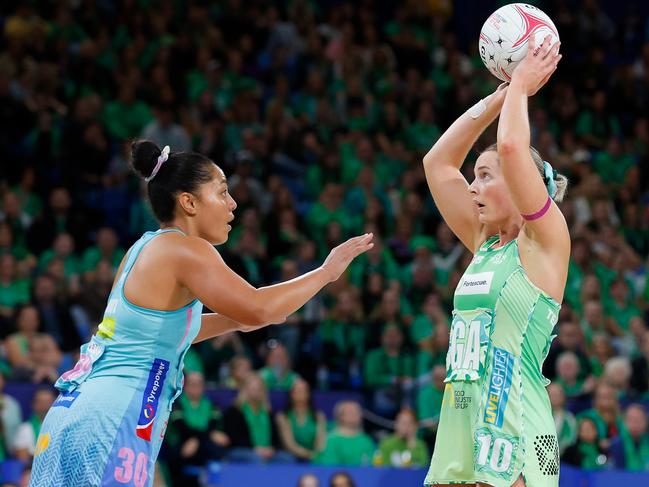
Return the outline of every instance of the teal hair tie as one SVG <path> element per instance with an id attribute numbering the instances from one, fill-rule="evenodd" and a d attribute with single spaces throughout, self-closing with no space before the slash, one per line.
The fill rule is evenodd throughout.
<path id="1" fill-rule="evenodd" d="M 554 170 L 549 162 L 543 160 L 544 168 L 544 181 L 546 185 L 547 190 L 551 198 L 554 198 L 557 192 L 556 178 L 557 174 L 556 170 Z"/>

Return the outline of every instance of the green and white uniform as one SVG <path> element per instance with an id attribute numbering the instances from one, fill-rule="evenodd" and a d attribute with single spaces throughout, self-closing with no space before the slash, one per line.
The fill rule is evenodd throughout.
<path id="1" fill-rule="evenodd" d="M 518 244 L 516 239 L 501 247 L 493 248 L 500 238 L 493 236 L 480 247 L 455 290 L 453 319 L 446 363 L 446 384 L 434 452 L 425 485 L 444 484 L 485 483 L 497 487 L 510 487 L 523 474 L 528 487 L 558 487 L 559 457 L 556 430 L 545 386 L 550 382 L 542 376 L 541 368 L 553 338 L 552 331 L 557 321 L 560 305 L 530 281 L 520 262 Z"/>

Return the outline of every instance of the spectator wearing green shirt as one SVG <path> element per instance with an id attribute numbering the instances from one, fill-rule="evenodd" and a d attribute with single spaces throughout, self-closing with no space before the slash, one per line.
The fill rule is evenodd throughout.
<path id="1" fill-rule="evenodd" d="M 613 439 L 609 450 L 612 462 L 615 468 L 636 472 L 645 472 L 649 471 L 649 434 L 647 428 L 647 415 L 644 408 L 641 404 L 632 404 L 626 409 L 624 424 L 620 431 L 619 436 Z"/>
<path id="2" fill-rule="evenodd" d="M 276 414 L 276 420 L 281 441 L 284 449 L 302 461 L 310 461 L 324 448 L 326 436 L 326 419 L 324 414 L 314 408 L 309 385 L 306 381 L 299 379 L 294 382 L 289 395 L 289 405 L 286 411 Z"/>
<path id="3" fill-rule="evenodd" d="M 605 468 L 607 458 L 605 454 L 607 450 L 607 442 L 603 440 L 599 433 L 595 422 L 590 417 L 581 417 L 579 421 L 577 442 L 566 449 L 561 459 L 565 463 L 587 470 L 601 470 Z"/>
<path id="4" fill-rule="evenodd" d="M 400 276 L 398 265 L 392 256 L 390 250 L 384 246 L 382 239 L 375 235 L 374 247 L 354 261 L 350 266 L 349 270 L 350 274 L 350 281 L 354 286 L 361 287 L 367 284 L 367 280 L 370 274 L 375 273 L 381 274 L 385 282 L 398 281 Z"/>
<path id="5" fill-rule="evenodd" d="M 409 338 L 408 333 L 410 327 L 413 319 L 411 307 L 407 299 L 401 296 L 399 292 L 399 288 L 398 283 L 390 288 L 383 291 L 381 300 L 369 316 L 370 323 L 375 332 L 370 334 L 368 345 L 375 346 L 380 343 L 379 339 L 385 327 L 389 325 L 393 325 L 399 328 L 405 339 Z"/>
<path id="6" fill-rule="evenodd" d="M 32 256 L 24 245 L 19 245 L 15 244 L 12 230 L 10 225 L 6 222 L 0 220 L 0 256 L 7 254 L 10 254 L 14 256 L 17 262 L 20 262 L 29 259 L 29 267 L 33 267 L 36 259 Z"/>
<path id="7" fill-rule="evenodd" d="M 408 296 L 414 308 L 418 309 L 422 307 L 426 298 L 434 291 L 440 282 L 436 278 L 433 263 L 433 256 L 434 242 L 432 238 L 423 236 L 417 236 L 411 239 L 411 244 L 413 256 L 412 261 L 403 268 L 401 279 L 404 289 Z M 415 344 L 414 338 L 411 330 L 411 338 Z M 420 317 L 420 325 L 423 324 Z"/>
<path id="8" fill-rule="evenodd" d="M 404 164 L 400 162 L 387 157 L 382 153 L 377 153 L 374 144 L 370 138 L 366 136 L 362 136 L 355 144 L 348 142 L 342 143 L 340 147 L 342 170 L 342 183 L 350 185 L 356 181 L 360 172 L 365 166 L 369 167 L 374 174 L 378 185 L 381 189 L 386 189 L 394 185 L 399 179 L 403 170 Z"/>
<path id="9" fill-rule="evenodd" d="M 329 312 L 328 317 L 318 325 L 317 334 L 322 346 L 322 361 L 329 369 L 329 384 L 332 388 L 350 386 L 350 364 L 361 366 L 365 353 L 365 347 L 368 330 L 365 321 L 362 307 L 356 287 L 343 288 L 337 295 L 334 307 Z"/>
<path id="10" fill-rule="evenodd" d="M 112 137 L 118 140 L 122 140 L 132 138 L 139 136 L 146 124 L 150 122 L 153 117 L 149 106 L 144 102 L 136 99 L 135 89 L 131 83 L 124 82 L 120 89 L 118 98 L 106 104 L 102 115 L 103 123 Z"/>
<path id="11" fill-rule="evenodd" d="M 435 235 L 437 246 L 433 255 L 433 264 L 435 271 L 435 279 L 438 287 L 444 289 L 446 294 L 453 295 L 455 288 L 449 282 L 452 272 L 459 267 L 458 263 L 463 256 L 466 256 L 466 250 L 447 224 L 443 221 L 438 224 Z"/>
<path id="12" fill-rule="evenodd" d="M 557 376 L 555 382 L 561 386 L 567 397 L 572 398 L 578 397 L 584 394 L 592 392 L 594 385 L 594 380 L 592 376 L 585 378 L 581 378 L 581 367 L 577 355 L 570 351 L 564 351 L 558 356 L 556 364 Z"/>
<path id="13" fill-rule="evenodd" d="M 598 378 L 602 376 L 605 366 L 609 359 L 614 356 L 614 350 L 611 341 L 610 335 L 603 333 L 596 333 L 593 337 L 592 341 L 591 356 L 589 362 L 589 367 L 591 370 L 593 376 Z"/>
<path id="14" fill-rule="evenodd" d="M 293 456 L 279 449 L 279 437 L 272 414 L 269 397 L 264 382 L 258 375 L 253 373 L 247 376 L 233 405 L 224 412 L 224 432 L 231 441 L 231 448 L 228 455 L 229 460 L 235 462 L 258 463 L 289 463 L 295 460 Z"/>
<path id="15" fill-rule="evenodd" d="M 80 271 L 80 265 L 79 260 L 74 252 L 74 241 L 70 234 L 66 233 L 61 233 L 57 235 L 51 248 L 42 253 L 40 257 L 38 267 L 41 272 L 45 272 L 50 262 L 54 259 L 59 259 L 63 260 L 65 278 L 69 279 L 73 276 L 77 275 Z"/>
<path id="16" fill-rule="evenodd" d="M 119 267 L 125 254 L 124 250 L 118 246 L 118 240 L 117 235 L 113 229 L 109 227 L 103 227 L 98 230 L 96 240 L 96 245 L 89 248 L 84 252 L 82 265 L 84 272 L 91 271 L 95 269 L 100 260 L 106 260 L 111 263 L 112 267 L 116 271 Z"/>
<path id="17" fill-rule="evenodd" d="M 436 431 L 441 409 L 445 386 L 444 380 L 446 376 L 446 370 L 444 364 L 438 364 L 431 369 L 432 381 L 419 388 L 417 395 L 417 415 L 420 420 L 420 426 L 431 431 Z"/>
<path id="18" fill-rule="evenodd" d="M 624 356 L 616 356 L 609 359 L 605 364 L 602 376 L 602 380 L 610 385 L 619 391 L 619 397 L 623 398 L 629 393 L 629 385 L 632 372 L 629 358 Z"/>
<path id="19" fill-rule="evenodd" d="M 432 103 L 428 102 L 424 102 L 419 107 L 417 119 L 409 126 L 405 133 L 407 148 L 416 152 L 423 154 L 427 152 L 431 145 L 435 143 L 441 134 L 439 129 L 435 123 Z"/>
<path id="20" fill-rule="evenodd" d="M 427 466 L 430 460 L 428 450 L 425 443 L 417 437 L 418 425 L 417 417 L 415 413 L 412 409 L 404 408 L 398 414 L 395 421 L 395 433 L 383 439 L 379 445 L 378 451 L 374 461 L 375 464 L 383 465 L 402 468 L 414 466 L 415 467 L 422 467 Z"/>
<path id="21" fill-rule="evenodd" d="M 243 354 L 236 355 L 230 360 L 228 370 L 229 374 L 223 381 L 223 386 L 230 389 L 241 390 L 250 375 L 254 374 L 254 371 L 251 359 L 247 356 Z"/>
<path id="22" fill-rule="evenodd" d="M 580 321 L 580 326 L 583 332 L 585 344 L 589 351 L 592 347 L 593 337 L 597 334 L 605 334 L 615 336 L 622 333 L 619 327 L 611 328 L 612 321 L 607 319 L 604 314 L 604 310 L 601 301 L 596 299 L 588 299 L 585 303 L 583 309 L 582 317 Z"/>
<path id="23" fill-rule="evenodd" d="M 605 382 L 600 382 L 595 390 L 593 403 L 593 407 L 579 414 L 577 418 L 588 418 L 595 424 L 599 438 L 603 441 L 606 448 L 610 439 L 618 434 L 622 425 L 622 417 L 620 413 L 620 405 L 616 389 Z"/>
<path id="24" fill-rule="evenodd" d="M 622 143 L 618 137 L 614 136 L 609 139 L 606 146 L 606 149 L 598 152 L 593 159 L 592 163 L 594 169 L 608 185 L 619 185 L 623 183 L 629 170 L 636 164 L 634 157 L 627 152 L 623 151 Z"/>
<path id="25" fill-rule="evenodd" d="M 6 191 L 3 196 L 0 206 L 0 221 L 6 222 L 10 227 L 16 243 L 21 245 L 25 244 L 26 233 L 34 219 L 22 208 L 17 194 L 11 191 Z"/>
<path id="26" fill-rule="evenodd" d="M 412 356 L 403 349 L 403 335 L 399 327 L 392 325 L 387 325 L 383 331 L 381 339 L 382 346 L 369 352 L 366 357 L 364 371 L 366 387 L 372 394 L 373 409 L 379 414 L 392 418 L 403 404 L 412 404 L 411 394 L 413 390 L 414 362 Z"/>
<path id="27" fill-rule="evenodd" d="M 622 135 L 621 126 L 616 116 L 607 110 L 607 96 L 604 91 L 598 90 L 592 96 L 590 109 L 585 111 L 580 114 L 577 120 L 576 133 L 589 148 L 594 149 L 600 149 L 604 147 L 605 142 L 611 136 L 618 136 Z"/>
<path id="28" fill-rule="evenodd" d="M 644 208 L 638 204 L 628 204 L 624 209 L 622 217 L 622 224 L 620 229 L 625 239 L 628 243 L 638 255 L 649 255 L 649 225 L 646 224 L 646 214 Z"/>
<path id="29" fill-rule="evenodd" d="M 236 355 L 244 355 L 246 350 L 239 334 L 237 333 L 228 333 L 201 342 L 195 345 L 203 363 L 206 377 L 208 381 L 216 382 L 223 386 L 229 371 L 229 363 Z"/>
<path id="30" fill-rule="evenodd" d="M 62 355 L 56 343 L 50 334 L 39 332 L 41 322 L 38 311 L 33 305 L 27 304 L 18 309 L 15 315 L 15 320 L 17 331 L 8 336 L 5 343 L 7 359 L 12 369 L 10 379 L 17 381 L 30 381 L 36 383 L 54 383 L 59 375 L 58 370 L 62 361 Z"/>
<path id="31" fill-rule="evenodd" d="M 626 348 L 621 350 L 620 355 L 627 356 L 630 361 L 642 354 L 641 348 L 643 343 L 645 333 L 648 329 L 646 322 L 643 316 L 635 316 L 630 319 L 629 334 L 626 335 L 624 344 Z M 618 347 L 623 343 L 617 343 Z"/>
<path id="32" fill-rule="evenodd" d="M 41 212 L 43 207 L 41 197 L 34 191 L 36 176 L 34 167 L 26 167 L 22 173 L 19 183 L 12 188 L 12 190 L 19 200 L 20 206 L 29 216 L 33 218 Z"/>
<path id="33" fill-rule="evenodd" d="M 342 170 L 339 155 L 335 152 L 328 152 L 322 155 L 322 159 L 316 163 L 309 166 L 306 173 L 306 188 L 311 195 L 319 195 L 327 184 L 340 184 L 342 176 Z"/>
<path id="34" fill-rule="evenodd" d="M 583 314 L 585 305 L 589 300 L 595 300 L 601 303 L 603 294 L 602 289 L 605 289 L 605 284 L 601 282 L 599 277 L 594 273 L 589 273 L 583 276 L 583 279 L 580 284 L 581 288 L 578 299 L 580 300 L 575 304 L 574 308 L 577 313 Z"/>
<path id="35" fill-rule="evenodd" d="M 419 381 L 423 381 L 430 380 L 430 375 L 433 365 L 440 363 L 445 363 L 446 349 L 440 349 L 435 346 L 434 332 L 437 327 L 449 328 L 448 316 L 443 308 L 439 295 L 435 293 L 431 293 L 426 296 L 420 313 L 414 320 L 409 330 L 411 342 L 417 345 L 418 349 L 416 359 L 416 376 Z"/>
<path id="36" fill-rule="evenodd" d="M 291 389 L 296 380 L 300 378 L 298 374 L 291 370 L 291 365 L 289 356 L 286 347 L 280 344 L 270 349 L 266 361 L 266 366 L 259 370 L 259 375 L 264 382 L 267 389 L 272 390 L 280 390 L 287 391 Z"/>
<path id="37" fill-rule="evenodd" d="M 205 384 L 203 375 L 198 372 L 192 372 L 185 375 L 185 381 L 183 393 L 179 398 L 169 419 L 169 430 L 167 436 L 167 440 L 172 447 L 169 451 L 174 461 L 168 462 L 172 468 L 172 473 L 175 485 L 192 486 L 198 486 L 195 476 L 183 470 L 182 466 L 204 466 L 208 461 L 221 459 L 226 453 L 225 449 L 230 445 L 230 439 L 223 431 L 223 421 L 221 412 L 205 395 Z"/>
<path id="38" fill-rule="evenodd" d="M 337 403 L 334 409 L 334 415 L 336 423 L 334 430 L 329 433 L 324 450 L 315 458 L 315 463 L 332 466 L 355 466 L 370 465 L 374 455 L 376 447 L 374 440 L 362 430 L 362 417 L 360 404 L 354 401 L 345 400 Z"/>
<path id="39" fill-rule="evenodd" d="M 561 454 L 571 445 L 577 440 L 577 423 L 573 414 L 565 408 L 566 397 L 563 389 L 561 385 L 555 382 L 548 385 L 547 390 L 552 409 L 552 413 L 556 428 L 560 454 Z"/>
<path id="40" fill-rule="evenodd" d="M 337 222 L 342 228 L 344 237 L 352 232 L 359 227 L 359 222 L 357 216 L 350 214 L 342 204 L 344 192 L 341 185 L 333 183 L 327 183 L 324 188 L 317 203 L 313 204 L 306 215 L 306 222 L 307 228 L 311 237 L 320 241 L 325 233 L 327 226 L 333 222 Z"/>
<path id="41" fill-rule="evenodd" d="M 0 256 L 0 315 L 9 318 L 17 307 L 30 301 L 30 280 L 23 278 L 19 278 L 17 274 L 17 265 L 15 257 L 10 254 L 5 254 Z"/>
<path id="42" fill-rule="evenodd" d="M 582 237 L 576 237 L 572 242 L 565 293 L 565 299 L 574 308 L 580 312 L 583 302 L 581 302 L 583 285 L 586 274 L 592 272 L 593 268 L 593 255 L 589 241 Z"/>
<path id="43" fill-rule="evenodd" d="M 640 316 L 640 310 L 634 305 L 628 285 L 624 278 L 617 278 L 611 285 L 609 299 L 604 300 L 605 314 L 626 334 L 629 330 L 629 323 L 632 317 Z"/>

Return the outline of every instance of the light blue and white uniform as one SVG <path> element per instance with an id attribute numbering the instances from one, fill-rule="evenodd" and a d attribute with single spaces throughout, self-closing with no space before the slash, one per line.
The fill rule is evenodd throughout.
<path id="1" fill-rule="evenodd" d="M 104 316 L 96 334 L 81 349 L 80 359 L 73 369 L 63 374 L 54 385 L 61 392 L 44 420 L 37 443 L 30 486 L 121 486 L 143 487 L 152 485 L 155 464 L 165 432 L 173 401 L 180 395 L 183 385 L 183 363 L 186 352 L 200 330 L 202 303 L 196 300 L 175 311 L 162 311 L 144 308 L 130 303 L 124 294 L 124 284 L 138 256 L 147 243 L 162 233 L 177 230 L 160 230 L 145 233 L 131 248 L 120 276 L 110 295 Z"/>

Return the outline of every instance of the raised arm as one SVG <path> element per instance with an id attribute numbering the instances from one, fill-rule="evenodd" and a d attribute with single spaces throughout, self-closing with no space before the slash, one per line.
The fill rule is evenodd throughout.
<path id="1" fill-rule="evenodd" d="M 216 250 L 204 240 L 196 238 L 187 238 L 187 244 L 183 245 L 175 262 L 175 272 L 179 282 L 207 306 L 217 313 L 242 324 L 257 327 L 266 324 L 280 322 L 303 305 L 328 283 L 337 280 L 354 258 L 372 247 L 372 234 L 367 234 L 349 240 L 333 249 L 321 267 L 297 278 L 267 287 L 255 288 L 228 267 Z M 230 326 L 228 321 L 215 318 L 214 324 L 215 328 Z"/>
<path id="2" fill-rule="evenodd" d="M 534 36 L 530 36 L 530 45 L 527 56 L 515 69 L 502 109 L 498 127 L 497 143 L 500 167 L 517 209 L 523 215 L 540 215 L 547 203 L 551 206 L 542 216 L 532 219 L 526 219 L 525 226 L 526 235 L 546 250 L 559 246 L 569 248 L 569 236 L 566 222 L 556 204 L 549 199 L 548 190 L 530 154 L 530 127 L 528 117 L 528 97 L 534 94 L 544 85 L 555 70 L 561 57 L 558 53 L 559 43 L 551 47 L 549 35 L 535 54 Z"/>
<path id="3" fill-rule="evenodd" d="M 477 244 L 480 228 L 477 210 L 468 189 L 468 183 L 459 170 L 472 146 L 485 129 L 498 117 L 507 91 L 504 83 L 493 93 L 479 102 L 458 118 L 445 132 L 425 156 L 423 161 L 427 182 L 436 205 L 450 228 L 468 249 L 473 252 Z"/>

